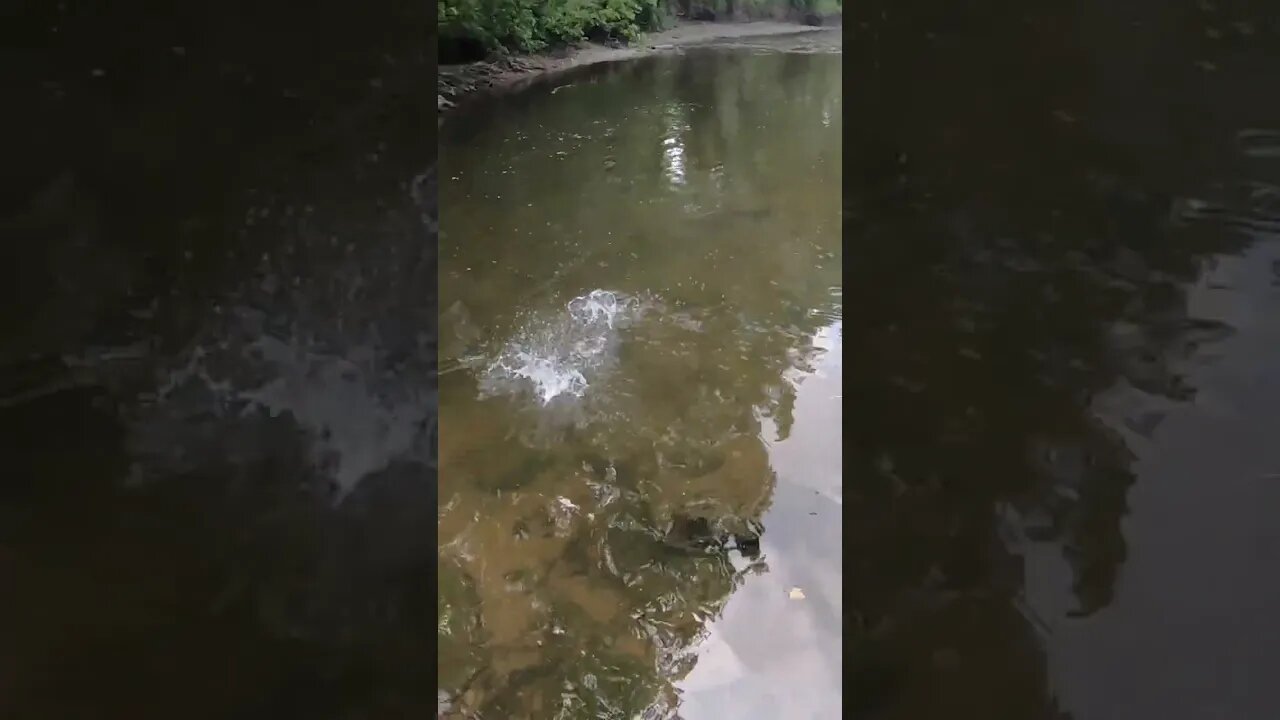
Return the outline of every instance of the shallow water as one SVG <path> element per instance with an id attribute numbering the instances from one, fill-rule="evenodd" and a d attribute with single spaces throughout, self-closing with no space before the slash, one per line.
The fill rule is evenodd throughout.
<path id="1" fill-rule="evenodd" d="M 878 718 L 1256 718 L 1280 716 L 1278 607 L 1275 431 L 1280 425 L 1276 331 L 1280 168 L 1274 159 L 1280 104 L 1267 90 L 1279 74 L 1275 16 L 1258 3 L 989 3 L 872 3 L 865 32 L 850 39 L 859 111 L 846 121 L 850 157 L 860 171 L 846 173 L 849 308 L 845 341 L 860 351 L 849 358 L 848 473 L 845 526 L 850 627 L 846 700 L 856 716 Z"/>
<path id="2" fill-rule="evenodd" d="M 841 69 L 839 53 L 782 53 L 765 43 L 751 48 L 708 49 L 580 70 L 451 116 L 443 129 L 440 174 L 441 230 L 440 643 L 442 702 L 458 717 L 659 717 L 712 718 L 836 718 L 840 709 L 841 559 Z"/>

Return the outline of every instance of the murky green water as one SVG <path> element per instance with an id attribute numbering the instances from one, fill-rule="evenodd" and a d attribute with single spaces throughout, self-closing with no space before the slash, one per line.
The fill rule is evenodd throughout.
<path id="1" fill-rule="evenodd" d="M 840 708 L 841 98 L 839 53 L 780 53 L 759 49 L 709 50 L 588 69 L 451 118 L 443 132 L 440 168 L 442 346 L 440 468 L 440 689 L 457 716 L 528 718 L 669 717 L 680 704 L 684 718 L 830 718 Z"/>

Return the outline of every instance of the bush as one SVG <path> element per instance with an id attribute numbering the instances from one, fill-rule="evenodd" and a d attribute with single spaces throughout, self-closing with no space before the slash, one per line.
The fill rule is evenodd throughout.
<path id="1" fill-rule="evenodd" d="M 688 13 L 695 7 L 708 8 L 723 20 L 733 17 L 764 18 L 795 18 L 804 13 L 832 14 L 840 12 L 842 0 L 440 0 L 438 4 L 441 61 L 446 63 L 480 58 L 455 56 L 445 49 L 477 44 L 487 50 L 538 51 L 550 46 L 569 44 L 586 38 L 632 41 L 642 32 L 661 28 L 669 16 Z"/>
<path id="2" fill-rule="evenodd" d="M 663 0 L 439 0 L 438 11 L 441 38 L 466 38 L 478 40 L 491 50 L 502 48 L 521 51 L 538 51 L 548 46 L 575 42 L 588 37 L 633 40 L 643 31 L 660 28 L 664 14 Z"/>

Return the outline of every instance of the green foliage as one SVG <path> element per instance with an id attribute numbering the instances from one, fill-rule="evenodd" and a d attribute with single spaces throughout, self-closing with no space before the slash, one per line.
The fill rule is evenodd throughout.
<path id="1" fill-rule="evenodd" d="M 575 42 L 588 36 L 634 40 L 642 31 L 660 28 L 665 13 L 663 0 L 439 0 L 438 15 L 442 36 L 473 38 L 493 49 L 504 47 L 511 50 L 534 51 L 553 45 Z"/>
<path id="2" fill-rule="evenodd" d="M 694 7 L 710 8 L 721 18 L 793 18 L 804 13 L 839 14 L 843 0 L 440 0 L 437 5 L 441 38 L 476 40 L 490 50 L 537 51 L 552 46 L 574 43 L 585 38 L 633 41 L 643 32 L 661 29 L 679 8 L 687 12 Z"/>

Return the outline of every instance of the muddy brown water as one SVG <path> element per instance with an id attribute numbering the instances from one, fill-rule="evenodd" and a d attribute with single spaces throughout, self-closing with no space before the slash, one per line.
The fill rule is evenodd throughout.
<path id="1" fill-rule="evenodd" d="M 798 52 L 793 39 L 696 50 L 583 69 L 545 79 L 524 92 L 470 105 L 447 119 L 442 132 L 440 180 L 442 347 L 440 465 L 440 688 L 448 717 L 574 718 L 651 717 L 831 718 L 840 715 L 842 289 L 840 219 L 842 98 L 838 42 L 821 52 Z"/>
<path id="2" fill-rule="evenodd" d="M 1007 3 L 874 3 L 850 39 L 846 131 L 846 287 L 847 382 L 845 531 L 847 712 L 867 718 L 1260 718 L 1280 715 L 1280 644 L 1277 501 L 1280 358 L 1277 340 L 1280 196 L 1280 102 L 1265 90 L 1279 74 L 1275 13 L 1261 3 Z"/>

